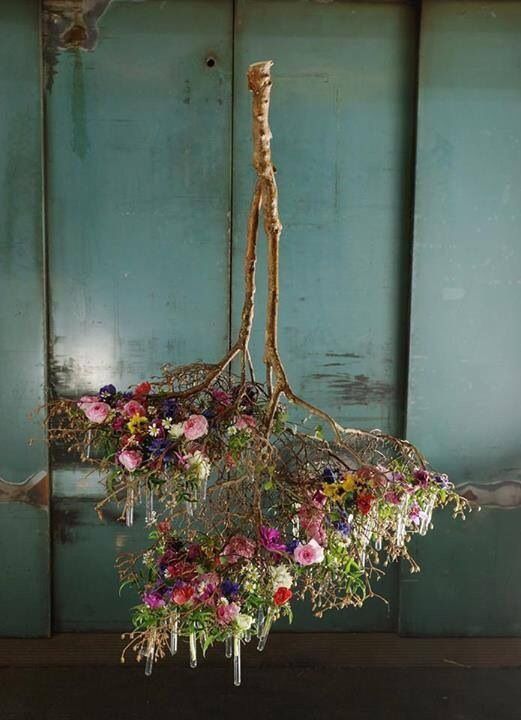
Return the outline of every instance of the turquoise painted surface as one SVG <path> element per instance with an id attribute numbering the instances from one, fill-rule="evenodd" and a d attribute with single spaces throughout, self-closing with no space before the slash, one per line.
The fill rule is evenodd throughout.
<path id="1" fill-rule="evenodd" d="M 404 4 L 377 5 L 356 3 L 273 2 L 243 0 L 237 4 L 235 37 L 234 174 L 234 319 L 238 321 L 242 287 L 241 264 L 246 218 L 252 184 L 250 126 L 250 99 L 244 78 L 248 64 L 258 59 L 274 59 L 271 123 L 274 136 L 273 151 L 280 191 L 280 209 L 284 230 L 281 243 L 280 347 L 296 392 L 334 414 L 346 426 L 378 427 L 401 435 L 403 431 L 406 311 L 408 271 L 412 123 L 415 110 L 415 9 Z M 391 608 L 374 599 L 362 609 L 331 613 L 320 622 L 304 610 L 298 611 L 293 628 L 387 630 L 395 627 L 397 607 L 397 578 L 392 569 L 384 585 L 374 588 L 390 600 Z M 256 337 L 257 361 L 261 359 L 265 275 L 264 246 L 261 242 L 258 281 L 258 325 Z"/>
<path id="2" fill-rule="evenodd" d="M 124 386 L 158 373 L 162 362 L 216 361 L 228 345 L 228 273 L 230 200 L 232 9 L 230 2 L 114 2 L 100 21 L 100 42 L 93 53 L 71 52 L 60 54 L 52 90 L 47 98 L 52 365 L 53 390 L 65 395 L 93 389 L 108 381 Z M 127 602 L 118 600 L 117 594 L 109 601 L 116 579 L 106 582 L 124 532 L 114 518 L 101 528 L 92 509 L 90 515 L 82 498 L 96 493 L 91 479 L 85 481 L 83 471 L 69 468 L 66 488 L 58 471 L 53 506 L 65 525 L 78 517 L 79 529 L 72 528 L 72 542 L 61 541 L 68 535 L 59 529 L 54 538 L 54 617 L 57 630 L 128 627 Z M 74 588 L 80 567 L 82 576 L 81 591 Z M 210 56 L 216 60 L 211 68 L 205 63 Z"/>
<path id="3" fill-rule="evenodd" d="M 44 402 L 44 334 L 42 203 L 41 132 L 38 11 L 37 3 L 26 0 L 3 2 L 0 23 L 0 93 L 5 100 L 0 121 L 0 180 L 1 184 L 0 201 L 1 234 L 0 239 L 0 342 L 2 349 L 0 376 L 2 395 L 0 419 L 0 574 L 2 579 L 0 593 L 0 635 L 46 635 L 49 631 L 49 557 L 47 456 L 41 424 L 44 418 L 29 419 L 29 413 Z M 38 498 L 30 497 L 28 490 L 39 485 Z"/>
<path id="4" fill-rule="evenodd" d="M 424 3 L 421 44 L 420 83 L 408 422 L 408 437 L 421 445 L 434 464 L 448 471 L 457 484 L 505 483 L 503 492 L 511 495 L 517 510 L 485 510 L 462 526 L 442 524 L 442 529 L 418 543 L 418 556 L 424 572 L 403 581 L 400 599 L 400 629 L 407 634 L 521 634 L 520 508 L 515 499 L 516 484 L 521 478 L 520 409 L 521 305 L 521 87 L 521 6 L 517 3 L 428 2 Z"/>

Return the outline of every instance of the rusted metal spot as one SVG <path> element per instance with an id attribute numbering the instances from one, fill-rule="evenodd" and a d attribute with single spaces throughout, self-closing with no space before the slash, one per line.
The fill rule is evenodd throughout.
<path id="1" fill-rule="evenodd" d="M 340 396 L 343 402 L 349 405 L 367 405 L 372 402 L 382 402 L 393 396 L 393 387 L 388 383 L 376 380 L 372 380 L 367 376 L 363 374 L 353 375 L 349 374 L 315 373 L 310 377 L 316 381 L 324 381 L 328 383 L 329 387 L 335 394 Z"/>
<path id="2" fill-rule="evenodd" d="M 113 0 L 44 0 L 42 19 L 43 53 L 47 89 L 50 90 L 56 70 L 58 56 L 60 51 L 73 49 L 87 51 L 93 51 L 97 45 L 99 34 L 98 22 Z"/>
<path id="3" fill-rule="evenodd" d="M 467 483 L 458 487 L 458 492 L 471 503 L 483 507 L 505 509 L 513 509 L 521 507 L 521 480 L 504 480 L 485 484 L 477 484 Z"/>
<path id="4" fill-rule="evenodd" d="M 37 507 L 48 509 L 49 501 L 49 480 L 47 472 L 42 470 L 33 474 L 24 483 L 12 483 L 0 478 L 0 502 L 22 502 Z"/>

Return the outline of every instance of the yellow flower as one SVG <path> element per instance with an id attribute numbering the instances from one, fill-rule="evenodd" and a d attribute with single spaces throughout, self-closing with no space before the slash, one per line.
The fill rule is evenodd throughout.
<path id="1" fill-rule="evenodd" d="M 355 476 L 351 473 L 348 472 L 344 474 L 342 483 L 341 484 L 345 492 L 350 492 L 355 489 L 356 484 L 356 480 Z"/>
<path id="2" fill-rule="evenodd" d="M 343 498 L 346 492 L 342 485 L 337 483 L 324 483 L 322 486 L 322 490 L 325 495 L 329 498 L 334 501 L 341 501 Z"/>
<path id="3" fill-rule="evenodd" d="M 127 425 L 128 430 L 133 434 L 141 435 L 147 431 L 149 421 L 146 417 L 135 415 L 130 420 Z"/>

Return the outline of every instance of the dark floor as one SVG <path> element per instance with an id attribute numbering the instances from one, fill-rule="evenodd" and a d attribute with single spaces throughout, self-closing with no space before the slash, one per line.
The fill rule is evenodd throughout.
<path id="1" fill-rule="evenodd" d="M 397 669 L 317 669 L 244 667 L 242 687 L 233 687 L 230 667 L 217 668 L 202 666 L 195 670 L 163 666 L 155 667 L 152 678 L 145 678 L 141 667 L 86 667 L 0 668 L 0 720 L 141 720 L 171 718 L 178 720 L 206 719 L 285 720 L 394 720 L 521 720 L 521 668 L 489 669 L 423 669 L 419 668 Z"/>

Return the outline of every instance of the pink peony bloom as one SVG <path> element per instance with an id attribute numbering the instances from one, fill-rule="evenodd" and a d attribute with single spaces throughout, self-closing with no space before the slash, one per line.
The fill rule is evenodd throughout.
<path id="1" fill-rule="evenodd" d="M 240 415 L 236 422 L 235 427 L 239 430 L 243 430 L 255 427 L 256 423 L 255 418 L 250 415 Z"/>
<path id="2" fill-rule="evenodd" d="M 94 402 L 84 403 L 82 409 L 86 416 L 91 422 L 98 423 L 103 423 L 111 410 L 110 405 L 103 402 L 98 401 Z"/>
<path id="3" fill-rule="evenodd" d="M 202 415 L 191 415 L 183 424 L 184 434 L 188 440 L 195 440 L 207 434 L 208 430 L 208 423 L 206 418 Z"/>
<path id="4" fill-rule="evenodd" d="M 236 535 L 231 537 L 223 551 L 223 555 L 228 557 L 229 562 L 235 562 L 241 558 L 252 559 L 255 553 L 256 546 L 256 542 L 241 535 Z"/>
<path id="5" fill-rule="evenodd" d="M 314 506 L 304 506 L 299 510 L 298 515 L 302 529 L 306 532 L 308 539 L 314 539 L 321 545 L 325 545 L 327 538 L 325 529 L 323 523 L 325 514 L 321 507 Z"/>
<path id="6" fill-rule="evenodd" d="M 240 610 L 240 606 L 235 603 L 229 603 L 225 601 L 220 601 L 215 609 L 216 615 L 217 623 L 221 625 L 227 625 L 231 623 L 238 615 Z"/>
<path id="7" fill-rule="evenodd" d="M 123 407 L 123 413 L 128 417 L 136 416 L 141 416 L 146 417 L 146 411 L 142 404 L 134 400 L 129 400 Z"/>
<path id="8" fill-rule="evenodd" d="M 140 465 L 142 461 L 142 456 L 141 452 L 134 450 L 129 450 L 127 449 L 122 451 L 118 455 L 118 460 L 122 466 L 126 468 L 129 472 L 133 472 Z"/>
<path id="9" fill-rule="evenodd" d="M 294 558 L 298 564 L 305 566 L 322 562 L 324 558 L 324 550 L 313 538 L 306 544 L 298 544 L 294 551 Z"/>

